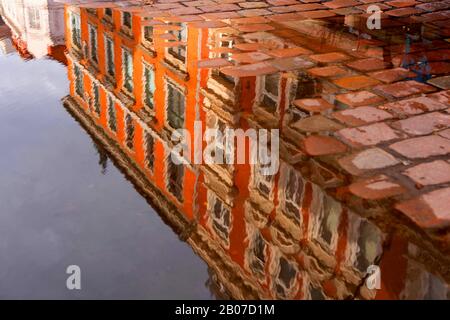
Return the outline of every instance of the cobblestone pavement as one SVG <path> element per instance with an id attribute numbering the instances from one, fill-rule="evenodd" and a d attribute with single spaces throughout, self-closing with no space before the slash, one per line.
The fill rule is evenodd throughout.
<path id="1" fill-rule="evenodd" d="M 280 73 L 287 79 L 292 76 L 304 78 L 304 93 L 302 97 L 291 102 L 288 110 L 280 111 L 276 116 L 259 113 L 244 116 L 269 126 L 281 128 L 283 137 L 282 156 L 298 166 L 304 175 L 356 211 L 371 216 L 381 224 L 396 219 L 431 237 L 442 250 L 448 252 L 450 239 L 450 89 L 450 1 L 414 0 L 385 1 L 381 0 L 278 0 L 256 1 L 228 0 L 202 0 L 194 1 L 161 0 L 108 2 L 70 1 L 85 6 L 100 8 L 114 5 L 140 16 L 156 28 L 171 30 L 168 25 L 181 22 L 212 30 L 224 30 L 234 38 L 231 46 L 211 48 L 212 52 L 227 53 L 227 57 L 211 57 L 197 62 L 200 68 L 216 69 L 226 76 L 244 78 Z M 382 11 L 381 29 L 369 30 L 366 23 L 371 14 L 366 11 L 371 4 L 377 5 Z M 388 216 L 378 216 L 378 212 L 388 212 Z"/>

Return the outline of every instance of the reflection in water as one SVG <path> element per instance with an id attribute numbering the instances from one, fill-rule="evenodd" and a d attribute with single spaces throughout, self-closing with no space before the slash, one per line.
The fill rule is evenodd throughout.
<path id="1" fill-rule="evenodd" d="M 336 299 L 361 298 L 382 298 L 401 299 L 448 298 L 449 260 L 429 237 L 408 222 L 393 216 L 390 201 L 357 201 L 340 188 L 349 177 L 333 169 L 333 160 L 316 145 L 311 152 L 299 141 L 315 132 L 329 133 L 341 129 L 342 125 L 320 116 L 331 112 L 328 101 L 316 105 L 318 95 L 326 99 L 340 92 L 330 81 L 322 81 L 341 73 L 357 74 L 341 67 L 351 54 L 355 58 L 377 57 L 384 67 L 371 69 L 371 60 L 355 70 L 374 71 L 385 68 L 404 67 L 402 78 L 426 82 L 436 71 L 426 54 L 417 54 L 414 48 L 434 41 L 433 35 L 423 32 L 424 24 L 402 22 L 379 31 L 365 30 L 358 16 L 346 15 L 344 20 L 268 20 L 262 17 L 204 21 L 195 15 L 166 15 L 160 10 L 113 6 L 109 2 L 95 5 L 67 5 L 65 13 L 66 38 L 70 95 L 63 99 L 64 106 L 94 140 L 102 172 L 106 171 L 109 158 L 173 229 L 208 264 L 210 277 L 207 284 L 218 298 Z M 174 144 L 169 137 L 175 129 L 184 128 L 193 133 L 195 121 L 201 121 L 204 128 L 279 128 L 282 136 L 280 170 L 273 176 L 261 175 L 257 165 L 176 165 L 169 157 Z M 381 267 L 381 290 L 370 289 L 366 286 L 367 270 L 373 264 Z M 317 54 L 312 60 L 304 57 L 313 53 Z"/>

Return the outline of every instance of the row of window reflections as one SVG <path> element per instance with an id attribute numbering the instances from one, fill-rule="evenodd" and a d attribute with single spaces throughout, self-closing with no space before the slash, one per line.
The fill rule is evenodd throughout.
<path id="1" fill-rule="evenodd" d="M 182 193 L 183 189 L 184 166 L 173 164 L 170 155 L 167 159 L 167 186 L 169 191 L 181 202 L 183 199 Z M 169 113 L 168 121 L 170 125 L 181 125 L 182 121 L 184 125 L 184 97 L 182 98 L 181 92 L 177 89 L 172 84 L 168 83 L 167 88 L 170 101 L 180 101 L 180 105 L 176 103 L 168 105 L 175 107 L 175 111 Z M 144 161 L 146 168 L 153 173 L 154 163 L 154 138 L 149 132 L 145 131 L 143 139 Z M 110 131 L 116 134 L 118 129 L 116 105 L 111 94 L 106 94 L 106 112 L 107 124 Z M 136 130 L 135 123 L 130 113 L 126 113 L 124 121 L 125 137 L 125 144 L 130 151 L 135 151 L 135 132 Z M 89 104 L 93 112 L 98 117 L 102 116 L 102 111 L 100 99 L 100 85 L 93 81 L 92 84 L 92 92 L 89 100 Z M 86 96 L 84 88 L 84 81 L 82 68 L 74 63 L 75 92 L 78 97 L 84 100 Z M 168 112 L 174 109 L 169 107 Z"/>

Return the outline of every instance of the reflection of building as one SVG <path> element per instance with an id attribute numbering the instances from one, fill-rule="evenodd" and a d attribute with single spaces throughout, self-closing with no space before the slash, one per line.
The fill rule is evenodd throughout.
<path id="1" fill-rule="evenodd" d="M 0 0 L 0 11 L 6 23 L 10 28 L 12 32 L 12 38 L 19 52 L 26 57 L 30 55 L 36 58 L 51 56 L 58 60 L 63 59 L 64 43 L 64 8 L 62 4 L 58 3 L 54 0 Z"/>
<path id="2" fill-rule="evenodd" d="M 289 299 L 368 298 L 447 297 L 448 287 L 441 275 L 434 275 L 424 268 L 424 249 L 398 234 L 393 236 L 381 226 L 357 214 L 318 185 L 336 183 L 333 175 L 317 162 L 307 168 L 295 142 L 304 134 L 292 124 L 302 119 L 308 110 L 292 109 L 293 100 L 313 98 L 321 90 L 328 92 L 317 79 L 297 70 L 294 66 L 305 61 L 294 60 L 294 65 L 285 65 L 267 75 L 235 77 L 214 67 L 214 63 L 226 65 L 226 59 L 235 49 L 253 45 L 233 29 L 218 23 L 189 23 L 178 17 L 168 17 L 161 20 L 145 20 L 124 10 L 107 8 L 86 9 L 69 6 L 65 13 L 69 76 L 71 82 L 70 95 L 64 99 L 64 105 L 109 154 L 114 162 L 161 213 L 164 218 L 210 267 L 215 290 L 224 291 L 233 298 L 276 298 Z M 188 161 L 185 165 L 174 165 L 170 156 L 173 145 L 171 134 L 174 129 L 184 128 L 193 133 L 195 120 L 201 121 L 204 128 L 243 128 L 276 127 L 282 130 L 283 143 L 280 170 L 275 176 L 261 176 L 257 165 L 198 165 Z M 382 288 L 378 291 L 369 290 L 365 285 L 366 269 L 375 263 L 382 269 Z M 273 36 L 265 45 L 281 54 L 290 52 L 281 36 Z M 306 177 L 316 172 L 312 180 Z M 241 59 L 252 58 L 241 54 Z"/>
<path id="3" fill-rule="evenodd" d="M 0 53 L 4 55 L 8 54 L 14 51 L 14 48 L 11 39 L 11 34 L 10 30 L 3 20 L 0 15 Z"/>

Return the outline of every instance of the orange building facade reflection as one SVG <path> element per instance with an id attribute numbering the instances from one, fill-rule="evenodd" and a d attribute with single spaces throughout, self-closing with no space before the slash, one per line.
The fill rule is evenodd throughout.
<path id="1" fill-rule="evenodd" d="M 443 273 L 423 264 L 426 260 L 435 261 L 434 253 L 430 253 L 400 234 L 393 235 L 385 232 L 382 227 L 357 214 L 323 190 L 319 185 L 306 179 L 295 159 L 295 144 L 283 142 L 279 173 L 272 176 L 259 175 L 258 165 L 213 165 L 188 163 L 182 166 L 172 163 L 170 155 L 174 145 L 171 139 L 172 132 L 180 127 L 194 133 L 194 121 L 201 121 L 203 128 L 277 128 L 286 135 L 296 136 L 287 125 L 287 109 L 293 100 L 323 88 L 313 79 L 296 72 L 276 72 L 269 75 L 234 78 L 221 72 L 211 60 L 221 64 L 235 48 L 249 46 L 235 31 L 216 22 L 185 21 L 172 17 L 159 22 L 119 8 L 88 8 L 67 6 L 65 12 L 67 57 L 70 83 L 70 96 L 64 98 L 64 105 L 94 139 L 106 149 L 114 162 L 182 239 L 190 244 L 195 252 L 204 259 L 212 271 L 214 280 L 223 295 L 233 298 L 287 299 L 410 298 L 448 298 L 448 286 Z M 372 264 L 381 267 L 381 289 L 369 289 L 366 284 L 367 270 Z M 283 45 L 280 34 L 271 45 Z M 321 167 L 314 167 L 316 171 L 326 177 Z"/>

